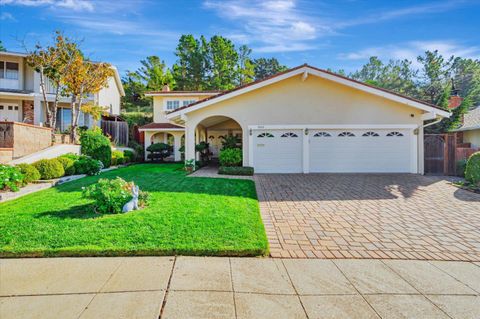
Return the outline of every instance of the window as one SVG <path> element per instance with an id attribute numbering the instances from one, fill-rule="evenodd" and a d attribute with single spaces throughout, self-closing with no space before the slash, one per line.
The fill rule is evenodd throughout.
<path id="1" fill-rule="evenodd" d="M 368 137 L 370 136 L 377 137 L 379 136 L 379 134 L 375 132 L 370 131 L 365 133 L 361 136 Z"/>
<path id="2" fill-rule="evenodd" d="M 17 63 L 10 62 L 6 62 L 6 70 L 5 77 L 6 79 L 10 79 L 17 80 L 18 78 L 19 68 L 19 64 Z"/>
<path id="3" fill-rule="evenodd" d="M 0 61 L 0 78 L 5 78 L 5 63 L 4 61 Z"/>
<path id="4" fill-rule="evenodd" d="M 270 133 L 266 132 L 264 133 L 262 133 L 257 136 L 259 138 L 270 137 L 274 137 L 274 135 Z"/>
<path id="5" fill-rule="evenodd" d="M 389 137 L 396 137 L 394 136 L 399 137 L 404 136 L 402 133 L 394 131 L 395 132 L 391 132 L 386 135 Z"/>
<path id="6" fill-rule="evenodd" d="M 184 107 L 196 102 L 196 100 L 183 100 L 182 102 L 182 106 Z"/>
<path id="7" fill-rule="evenodd" d="M 180 107 L 180 101 L 178 100 L 168 100 L 166 106 L 167 110 L 174 110 Z"/>
<path id="8" fill-rule="evenodd" d="M 282 133 L 281 137 L 298 137 L 298 135 L 294 133 L 290 132 L 288 132 L 283 134 Z"/>
<path id="9" fill-rule="evenodd" d="M 8 110 L 13 110 L 13 106 L 11 105 L 9 105 L 8 108 Z"/>
<path id="10" fill-rule="evenodd" d="M 318 132 L 314 134 L 314 137 L 331 137 L 331 134 L 326 132 Z"/>
<path id="11" fill-rule="evenodd" d="M 340 137 L 354 137 L 355 135 L 351 132 L 343 132 L 338 135 Z"/>
<path id="12" fill-rule="evenodd" d="M 18 111 L 18 106 L 14 106 L 14 110 Z"/>
<path id="13" fill-rule="evenodd" d="M 3 110 L 4 108 L 4 106 L 2 105 L 0 105 L 0 110 Z"/>

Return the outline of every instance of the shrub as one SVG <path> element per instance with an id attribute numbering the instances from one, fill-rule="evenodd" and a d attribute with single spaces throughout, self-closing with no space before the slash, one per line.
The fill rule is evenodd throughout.
<path id="1" fill-rule="evenodd" d="M 239 148 L 238 143 L 239 145 L 240 139 L 233 135 L 228 135 L 224 137 L 223 136 L 222 145 L 222 150 L 234 148 Z"/>
<path id="2" fill-rule="evenodd" d="M 16 166 L 24 176 L 23 180 L 23 184 L 25 185 L 34 181 L 40 180 L 41 176 L 39 172 L 34 166 L 30 164 L 23 163 L 16 165 Z"/>
<path id="3" fill-rule="evenodd" d="M 89 130 L 83 133 L 80 138 L 81 148 L 81 153 L 89 156 L 102 162 L 104 167 L 109 167 L 111 163 L 112 154 L 110 142 L 108 138 L 102 134 L 101 129 L 92 129 L 94 130 Z"/>
<path id="4" fill-rule="evenodd" d="M 220 174 L 227 175 L 233 175 L 252 176 L 254 173 L 254 169 L 253 167 L 241 166 L 220 166 L 219 169 L 218 173 Z"/>
<path id="5" fill-rule="evenodd" d="M 83 197 L 95 200 L 94 208 L 96 213 L 100 213 L 104 214 L 109 213 L 121 213 L 124 205 L 132 199 L 132 195 L 131 190 L 134 185 L 134 182 L 127 182 L 118 176 L 117 178 L 112 180 L 106 179 L 101 179 L 95 184 L 93 184 L 83 189 L 82 195 Z M 139 194 L 139 206 L 145 206 L 149 198 L 148 193 L 140 191 Z"/>
<path id="6" fill-rule="evenodd" d="M 133 160 L 138 161 L 144 161 L 144 157 L 145 153 L 144 154 L 144 149 L 143 145 L 140 144 L 133 140 L 132 140 L 128 142 L 128 147 L 132 148 L 134 151 L 134 155 Z"/>
<path id="7" fill-rule="evenodd" d="M 60 156 L 61 157 L 68 158 L 74 160 L 72 161 L 76 161 L 81 158 L 81 155 L 76 154 L 72 153 L 67 153 Z"/>
<path id="8" fill-rule="evenodd" d="M 111 165 L 118 165 L 123 164 L 124 160 L 124 156 L 123 152 L 118 150 L 115 150 L 112 152 Z"/>
<path id="9" fill-rule="evenodd" d="M 232 149 L 227 149 L 220 151 L 219 159 L 221 167 L 222 166 L 240 166 L 242 162 L 242 152 L 239 148 L 236 148 Z"/>
<path id="10" fill-rule="evenodd" d="M 128 150 L 124 150 L 123 153 L 124 157 L 126 161 L 127 162 L 131 162 L 135 161 L 135 153 L 132 151 Z"/>
<path id="11" fill-rule="evenodd" d="M 74 175 L 75 173 L 75 168 L 74 166 L 75 160 L 71 159 L 71 158 L 59 156 L 57 159 L 62 165 L 64 169 L 66 177 L 67 176 Z"/>
<path id="12" fill-rule="evenodd" d="M 475 185 L 479 185 L 480 183 L 480 152 L 475 152 L 477 153 L 472 154 L 469 158 L 466 165 L 465 176 L 466 180 Z"/>
<path id="13" fill-rule="evenodd" d="M 467 161 L 468 160 L 464 159 L 456 162 L 456 175 L 461 177 L 465 177 L 465 171 L 466 169 Z"/>
<path id="14" fill-rule="evenodd" d="M 200 161 L 205 162 L 209 161 L 208 160 L 209 152 L 209 143 L 203 141 L 198 144 L 195 145 L 195 151 L 200 153 Z"/>
<path id="15" fill-rule="evenodd" d="M 7 165 L 0 165 L 0 190 L 5 190 L 18 191 L 21 186 L 23 185 L 24 181 L 24 175 L 21 173 L 20 168 Z"/>
<path id="16" fill-rule="evenodd" d="M 153 161 L 158 160 L 163 161 L 163 159 L 171 155 L 171 151 L 172 147 L 170 145 L 163 143 L 154 143 L 147 147 L 147 151 L 151 153 L 147 156 Z"/>
<path id="17" fill-rule="evenodd" d="M 85 174 L 90 176 L 94 175 L 98 175 L 103 167 L 103 163 L 100 161 L 87 156 L 81 156 L 74 164 L 75 170 L 77 174 Z"/>
<path id="18" fill-rule="evenodd" d="M 58 178 L 64 176 L 65 172 L 65 171 L 61 163 L 58 159 L 43 159 L 33 163 L 33 165 L 39 172 L 41 176 L 41 179 L 47 180 L 50 179 Z"/>

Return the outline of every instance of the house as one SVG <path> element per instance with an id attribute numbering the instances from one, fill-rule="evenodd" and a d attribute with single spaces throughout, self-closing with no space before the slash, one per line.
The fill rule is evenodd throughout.
<path id="1" fill-rule="evenodd" d="M 234 134 L 240 137 L 242 144 L 244 166 L 253 166 L 256 173 L 300 173 L 335 172 L 366 173 L 370 172 L 423 173 L 423 131 L 426 121 L 449 117 L 450 113 L 436 106 L 369 85 L 306 64 L 288 70 L 263 80 L 255 82 L 224 92 L 207 92 L 203 95 L 198 92 L 191 92 L 192 100 L 187 102 L 188 92 L 149 92 L 154 99 L 155 114 L 154 123 L 140 128 L 146 132 L 146 143 L 155 141 L 147 139 L 162 133 L 172 134 L 176 146 L 181 145 L 181 136 L 185 134 L 185 160 L 198 158 L 194 145 L 201 141 L 207 141 L 216 148 L 222 134 Z"/>
<path id="2" fill-rule="evenodd" d="M 0 163 L 6 163 L 14 159 L 33 153 L 51 146 L 52 142 L 51 128 L 45 128 L 46 110 L 40 84 L 40 75 L 28 65 L 26 60 L 27 54 L 12 52 L 0 52 Z M 116 118 L 120 113 L 120 99 L 125 93 L 117 69 L 113 67 L 114 75 L 108 79 L 108 86 L 97 93 L 88 95 L 85 101 L 108 107 L 110 115 Z M 63 132 L 69 129 L 71 120 L 70 97 L 62 96 L 59 100 L 56 125 L 56 131 Z M 80 113 L 79 118 L 79 126 L 86 126 L 90 127 L 94 124 L 91 115 Z M 46 96 L 50 104 L 54 102 L 54 89 L 50 82 L 47 82 L 47 89 Z"/>
<path id="3" fill-rule="evenodd" d="M 455 130 L 460 141 L 464 144 L 468 144 L 472 148 L 476 149 L 480 149 L 480 105 L 475 108 L 464 115 L 462 126 Z"/>
<path id="4" fill-rule="evenodd" d="M 12 52 L 0 52 L 0 121 L 12 121 L 41 126 L 45 124 L 46 113 L 40 85 L 40 76 L 27 64 L 26 60 L 27 54 Z M 120 115 L 120 98 L 125 94 L 118 71 L 113 66 L 114 72 L 114 76 L 109 79 L 108 86 L 97 93 L 87 97 L 87 101 L 103 106 L 108 106 L 110 115 Z M 61 97 L 57 117 L 57 130 L 64 131 L 68 129 L 71 120 L 70 97 Z M 91 117 L 85 114 L 80 114 L 79 121 L 79 126 L 92 126 L 93 124 Z M 53 103 L 54 98 L 54 87 L 49 83 L 47 83 L 47 99 Z"/>

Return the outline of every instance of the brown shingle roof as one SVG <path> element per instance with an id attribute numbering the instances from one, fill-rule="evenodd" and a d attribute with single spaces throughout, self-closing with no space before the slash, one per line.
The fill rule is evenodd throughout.
<path id="1" fill-rule="evenodd" d="M 471 110 L 464 115 L 464 118 L 463 123 L 461 127 L 456 130 L 460 131 L 467 130 L 480 129 L 480 106 L 479 106 L 472 110 Z"/>
<path id="2" fill-rule="evenodd" d="M 307 64 L 304 64 L 273 75 L 261 80 L 259 80 L 243 85 L 242 85 L 230 90 L 224 91 L 221 93 L 198 101 L 189 105 L 178 108 L 175 110 L 168 113 L 168 114 L 177 112 L 184 109 L 189 108 L 196 105 L 207 101 L 212 100 L 241 89 L 263 82 L 268 80 L 299 69 L 303 67 L 308 67 L 315 70 L 335 76 L 352 82 L 382 91 L 391 94 L 431 107 L 444 111 L 446 111 L 438 106 L 421 100 L 400 94 L 389 90 L 358 81 L 336 73 L 318 68 L 311 66 Z"/>

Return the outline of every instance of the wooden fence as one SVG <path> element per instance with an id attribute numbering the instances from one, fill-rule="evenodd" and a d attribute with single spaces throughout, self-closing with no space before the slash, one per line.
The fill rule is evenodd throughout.
<path id="1" fill-rule="evenodd" d="M 101 120 L 101 128 L 104 134 L 110 137 L 111 140 L 117 145 L 128 146 L 129 138 L 128 123 L 123 121 L 115 121 Z"/>

